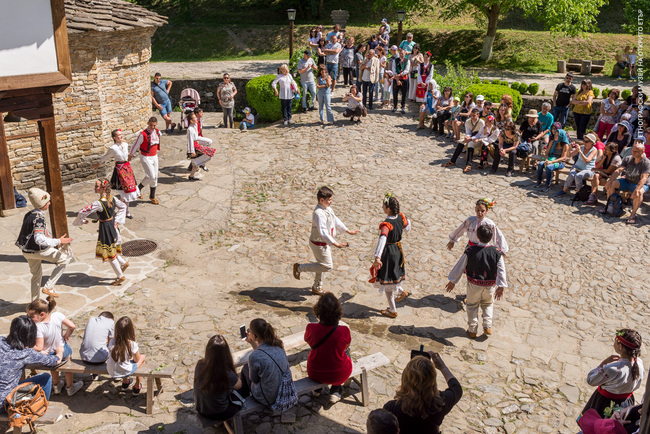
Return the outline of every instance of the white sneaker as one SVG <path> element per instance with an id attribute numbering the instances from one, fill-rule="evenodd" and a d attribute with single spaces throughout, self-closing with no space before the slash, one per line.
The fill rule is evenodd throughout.
<path id="1" fill-rule="evenodd" d="M 290 123 L 288 124 L 292 124 L 293 126 L 294 122 L 293 120 L 289 120 L 288 122 Z"/>
<path id="2" fill-rule="evenodd" d="M 68 388 L 66 388 L 66 391 L 68 396 L 72 396 L 78 392 L 83 386 L 83 381 L 76 381 L 78 382 L 74 382 L 72 386 Z"/>
<path id="3" fill-rule="evenodd" d="M 57 384 L 53 386 L 53 390 L 54 394 L 60 394 L 65 385 L 65 380 L 63 379 L 61 379 L 58 384 Z"/>
<path id="4" fill-rule="evenodd" d="M 285 126 L 288 125 L 288 121 L 284 121 L 284 124 Z"/>
<path id="5" fill-rule="evenodd" d="M 335 392 L 330 395 L 329 400 L 332 403 L 336 403 L 340 401 L 341 399 L 342 398 L 340 393 L 339 392 Z"/>

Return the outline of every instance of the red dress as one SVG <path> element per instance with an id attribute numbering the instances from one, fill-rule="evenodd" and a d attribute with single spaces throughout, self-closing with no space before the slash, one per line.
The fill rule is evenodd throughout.
<path id="1" fill-rule="evenodd" d="M 352 362 L 345 352 L 351 341 L 351 335 L 348 327 L 339 325 L 332 335 L 321 345 L 317 348 L 309 353 L 307 364 L 307 369 L 308 377 L 315 381 L 331 385 L 342 385 L 349 377 L 353 368 Z M 304 339 L 311 346 L 318 344 L 321 340 L 333 327 L 315 323 L 309 323 L 306 328 Z"/>

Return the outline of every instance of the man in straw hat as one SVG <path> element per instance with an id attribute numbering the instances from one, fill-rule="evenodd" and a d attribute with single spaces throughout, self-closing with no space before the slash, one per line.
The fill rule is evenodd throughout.
<path id="1" fill-rule="evenodd" d="M 29 200 L 35 208 L 26 214 L 16 244 L 21 250 L 29 265 L 32 274 L 31 285 L 31 294 L 32 300 L 38 298 L 41 291 L 54 297 L 59 297 L 54 287 L 61 276 L 66 266 L 70 262 L 72 255 L 57 247 L 70 244 L 74 239 L 67 237 L 67 233 L 58 239 L 50 237 L 46 225 L 45 211 L 50 207 L 50 194 L 38 188 L 31 188 L 28 193 Z M 55 263 L 56 267 L 43 288 L 39 290 L 42 277 L 42 261 Z"/>

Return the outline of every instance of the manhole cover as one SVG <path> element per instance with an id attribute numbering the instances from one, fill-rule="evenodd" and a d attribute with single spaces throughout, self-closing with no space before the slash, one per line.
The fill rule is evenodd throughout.
<path id="1" fill-rule="evenodd" d="M 139 240 L 135 240 L 124 242 L 122 245 L 122 255 L 129 257 L 142 256 L 150 253 L 154 251 L 157 247 L 157 243 L 150 240 L 141 239 Z"/>

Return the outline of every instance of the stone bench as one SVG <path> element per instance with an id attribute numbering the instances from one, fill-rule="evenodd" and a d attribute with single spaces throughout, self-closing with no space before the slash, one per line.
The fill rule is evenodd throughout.
<path id="1" fill-rule="evenodd" d="M 166 367 L 152 368 L 145 363 L 136 370 L 133 376 L 143 377 L 146 381 L 146 414 L 150 416 L 153 412 L 153 404 L 155 399 L 162 393 L 163 389 L 161 378 L 172 378 L 175 368 L 170 366 Z M 55 370 L 61 373 L 108 375 L 106 364 L 96 365 L 87 364 L 80 360 L 70 360 L 63 364 L 53 368 L 45 367 L 41 365 L 29 365 L 24 369 L 47 371 Z M 157 389 L 154 392 L 154 381 Z"/>
<path id="2" fill-rule="evenodd" d="M 64 410 L 62 407 L 54 406 L 50 404 L 46 412 L 43 416 L 37 419 L 34 423 L 34 425 L 43 425 L 52 424 L 56 423 L 62 419 Z M 0 416 L 0 421 L 8 424 L 9 418 L 5 413 Z M 15 427 L 13 430 L 13 434 L 17 434 L 22 433 L 23 429 L 19 427 Z M 30 425 L 25 425 L 28 427 Z"/>
<path id="3" fill-rule="evenodd" d="M 569 72 L 571 70 L 580 71 L 582 66 L 582 59 L 578 59 L 572 58 L 568 60 L 566 64 L 566 68 Z"/>
<path id="4" fill-rule="evenodd" d="M 379 352 L 360 359 L 355 363 L 350 378 L 346 381 L 345 386 L 348 386 L 353 381 L 360 387 L 362 395 L 362 403 L 365 407 L 369 405 L 369 391 L 368 372 L 385 365 L 391 362 L 383 353 Z M 223 424 L 228 433 L 233 434 L 244 434 L 243 423 L 243 417 L 251 413 L 258 412 L 268 407 L 257 401 L 251 396 L 246 399 L 242 408 L 233 418 L 228 421 L 222 422 L 209 419 L 202 416 L 197 413 L 197 417 L 204 430 L 212 426 Z M 303 378 L 293 382 L 294 383 L 298 396 L 304 395 L 325 386 L 309 378 Z"/>

